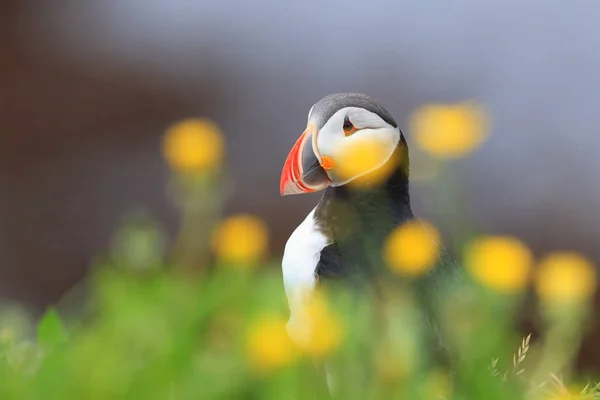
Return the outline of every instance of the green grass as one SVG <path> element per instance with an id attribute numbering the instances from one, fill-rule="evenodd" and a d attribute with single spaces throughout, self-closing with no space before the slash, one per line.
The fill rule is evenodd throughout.
<path id="1" fill-rule="evenodd" d="M 37 324 L 36 336 L 20 334 L 18 327 L 4 324 L 0 352 L 0 399 L 293 399 L 326 398 L 315 362 L 306 358 L 269 373 L 257 373 L 248 361 L 244 346 L 248 324 L 263 313 L 288 315 L 279 272 L 272 267 L 248 272 L 219 266 L 202 275 L 167 268 L 140 272 L 115 263 L 98 266 L 93 275 L 87 312 L 61 316 L 54 310 L 49 310 Z M 450 399 L 519 399 L 535 387 L 557 388 L 560 371 L 549 371 L 540 382 L 530 381 L 537 372 L 536 359 L 561 359 L 561 355 L 527 339 L 522 340 L 513 325 L 512 315 L 519 302 L 470 287 L 460 288 L 474 295 L 464 304 L 454 303 L 447 311 L 452 334 L 449 345 L 467 360 L 467 367 L 457 371 L 453 390 L 447 389 L 444 381 L 436 385 L 435 377 L 444 372 L 443 367 L 432 362 L 421 338 L 424 325 L 418 322 L 418 314 L 409 296 L 395 297 L 383 306 L 384 321 L 374 322 L 373 305 L 367 301 L 350 309 L 341 304 L 338 309 L 344 320 L 345 340 L 328 362 L 341 384 L 334 398 L 352 399 L 429 398 L 437 391 Z M 559 343 L 558 352 L 575 352 L 580 340 L 570 332 L 568 338 L 553 338 L 550 343 Z M 575 322 L 561 315 L 548 324 L 550 330 Z M 386 343 L 387 368 L 381 366 L 381 343 Z M 572 359 L 560 364 L 563 370 L 570 371 Z M 470 310 L 459 318 L 460 310 Z M 587 391 L 598 391 L 592 384 Z"/>
<path id="2" fill-rule="evenodd" d="M 575 356 L 588 323 L 590 304 L 579 304 L 550 309 L 538 307 L 539 337 L 534 340 L 516 328 L 523 295 L 499 295 L 468 280 L 445 294 L 442 323 L 450 353 L 462 359 L 451 375 L 445 364 L 437 363 L 424 337 L 428 327 L 412 297 L 409 284 L 382 300 L 379 296 L 364 296 L 358 303 L 342 290 L 331 294 L 331 302 L 342 321 L 344 340 L 324 361 L 305 356 L 285 366 L 266 372 L 257 371 L 246 352 L 247 329 L 263 314 L 288 316 L 278 259 L 271 265 L 260 265 L 250 268 L 213 264 L 197 269 L 183 268 L 180 260 L 204 260 L 203 256 L 175 258 L 165 253 L 163 234 L 148 219 L 133 219 L 119 232 L 107 259 L 96 263 L 85 285 L 85 295 L 72 294 L 32 325 L 18 308 L 5 308 L 0 315 L 0 399 L 312 399 L 506 399 L 548 399 L 548 393 L 560 393 L 573 386 L 587 398 L 600 398 L 598 386 L 577 375 L 574 368 Z M 185 227 L 211 227 L 202 223 L 203 214 L 184 209 Z M 337 383 L 331 394 L 323 380 L 323 361 Z M 193 196 L 204 196 L 205 191 L 194 191 Z M 191 243 L 189 235 L 178 243 Z"/>

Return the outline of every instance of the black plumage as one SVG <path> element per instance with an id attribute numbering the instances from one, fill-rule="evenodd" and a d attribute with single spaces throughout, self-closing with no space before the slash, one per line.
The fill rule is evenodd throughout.
<path id="1" fill-rule="evenodd" d="M 357 300 L 368 298 L 377 302 L 370 304 L 374 323 L 385 328 L 386 320 L 385 313 L 379 313 L 380 305 L 390 309 L 387 299 L 405 291 L 412 292 L 427 328 L 423 333 L 423 338 L 431 348 L 434 357 L 443 362 L 454 362 L 453 357 L 445 345 L 443 316 L 441 310 L 444 291 L 463 276 L 462 272 L 440 244 L 437 265 L 416 277 L 405 277 L 388 268 L 384 259 L 384 250 L 389 234 L 406 222 L 416 220 L 411 208 L 409 185 L 409 151 L 407 142 L 396 122 L 385 108 L 365 95 L 353 93 L 341 93 L 327 96 L 315 104 L 309 112 L 307 127 L 290 152 L 284 165 L 280 187 L 281 195 L 312 192 L 325 189 L 319 204 L 290 237 L 282 265 L 292 306 L 301 307 L 297 300 L 295 288 L 303 285 L 348 286 Z M 385 148 L 385 159 L 376 159 L 385 164 L 365 174 L 360 170 L 341 179 L 341 170 L 355 159 L 344 159 L 341 149 L 353 146 L 356 152 L 369 151 L 361 140 L 371 140 Z M 382 171 L 387 173 L 382 179 Z"/>
<path id="2" fill-rule="evenodd" d="M 389 234 L 400 225 L 415 218 L 411 208 L 409 189 L 409 157 L 408 146 L 404 136 L 400 132 L 400 140 L 395 151 L 395 157 L 391 157 L 389 161 L 395 163 L 392 173 L 384 180 L 375 185 L 355 188 L 350 185 L 345 185 L 327 188 L 315 211 L 315 220 L 321 232 L 329 239 L 330 243 L 321 251 L 315 274 L 319 284 L 346 283 L 357 289 L 365 287 L 383 275 L 394 279 L 394 273 L 387 268 L 382 256 L 384 243 Z M 452 280 L 463 275 L 458 266 L 450 257 L 444 248 L 440 244 L 440 256 L 437 264 L 426 274 L 413 280 L 411 284 L 415 296 L 430 327 L 431 339 L 441 352 L 445 353 L 445 346 L 439 323 L 439 306 L 440 290 Z M 327 105 L 319 107 L 319 102 L 312 113 L 326 111 L 326 115 L 331 115 L 338 109 L 345 107 L 362 107 L 376 113 L 393 126 L 397 126 L 387 111 L 363 95 L 351 96 L 345 95 L 342 102 L 335 103 L 336 96 L 325 98 Z"/>

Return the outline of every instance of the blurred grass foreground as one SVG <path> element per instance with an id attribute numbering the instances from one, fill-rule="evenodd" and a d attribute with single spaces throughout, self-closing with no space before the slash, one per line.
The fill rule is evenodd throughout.
<path id="1" fill-rule="evenodd" d="M 591 301 L 596 289 L 595 268 L 583 255 L 560 250 L 537 260 L 525 244 L 513 237 L 475 235 L 457 253 L 469 279 L 445 294 L 442 322 L 450 352 L 463 360 L 451 369 L 435 360 L 425 342 L 420 315 L 411 291 L 410 281 L 430 271 L 437 257 L 438 232 L 431 223 L 405 224 L 392 233 L 384 247 L 387 266 L 404 281 L 403 290 L 392 292 L 382 303 L 376 293 L 357 302 L 342 290 L 313 292 L 294 329 L 292 341 L 287 324 L 289 314 L 278 258 L 269 256 L 267 229 L 261 220 L 251 215 L 221 216 L 222 196 L 227 187 L 223 137 L 213 121 L 192 119 L 177 123 L 166 131 L 163 154 L 173 173 L 171 188 L 181 209 L 182 221 L 175 243 L 167 250 L 161 230 L 148 217 L 132 218 L 117 233 L 109 255 L 95 265 L 89 281 L 89 300 L 84 311 L 50 309 L 35 325 L 19 308 L 3 307 L 0 316 L 0 399 L 505 399 L 600 398 L 600 385 L 594 384 L 594 376 L 580 376 L 573 364 L 591 315 Z M 489 128 L 484 112 L 474 104 L 442 105 L 426 105 L 413 114 L 409 137 L 440 171 L 453 159 L 465 156 L 484 142 Z M 535 339 L 518 329 L 518 319 L 528 292 L 536 293 L 536 318 L 539 334 Z"/>

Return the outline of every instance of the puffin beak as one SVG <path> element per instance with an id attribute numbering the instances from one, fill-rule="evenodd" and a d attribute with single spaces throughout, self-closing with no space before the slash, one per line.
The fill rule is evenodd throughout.
<path id="1" fill-rule="evenodd" d="M 280 184 L 280 192 L 282 196 L 286 195 L 306 193 L 314 192 L 325 189 L 331 182 L 325 170 L 321 165 L 322 164 L 316 148 L 316 142 L 318 130 L 314 124 L 310 123 L 292 148 L 285 162 L 282 172 Z"/>

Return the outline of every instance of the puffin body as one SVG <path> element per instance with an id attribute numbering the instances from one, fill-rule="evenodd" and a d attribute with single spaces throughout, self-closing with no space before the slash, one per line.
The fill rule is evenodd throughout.
<path id="1" fill-rule="evenodd" d="M 414 218 L 410 205 L 409 186 L 409 159 L 407 143 L 396 122 L 384 108 L 366 95 L 353 93 L 329 95 L 316 103 L 309 112 L 307 127 L 288 155 L 282 173 L 280 189 L 282 195 L 307 193 L 324 190 L 321 200 L 292 234 L 286 245 L 282 265 L 285 289 L 291 311 L 290 324 L 294 324 L 295 311 L 302 306 L 303 296 L 321 282 L 340 281 L 359 287 L 382 274 L 389 274 L 382 257 L 382 247 L 387 237 L 396 227 Z M 434 268 L 425 279 L 417 283 L 425 289 L 420 296 L 429 305 L 436 294 L 434 282 L 442 273 L 455 267 L 442 249 L 441 263 L 444 268 Z M 369 155 L 370 163 L 363 168 L 348 168 L 369 149 L 368 143 L 377 145 L 378 152 Z M 434 307 L 426 305 L 429 319 Z"/>

